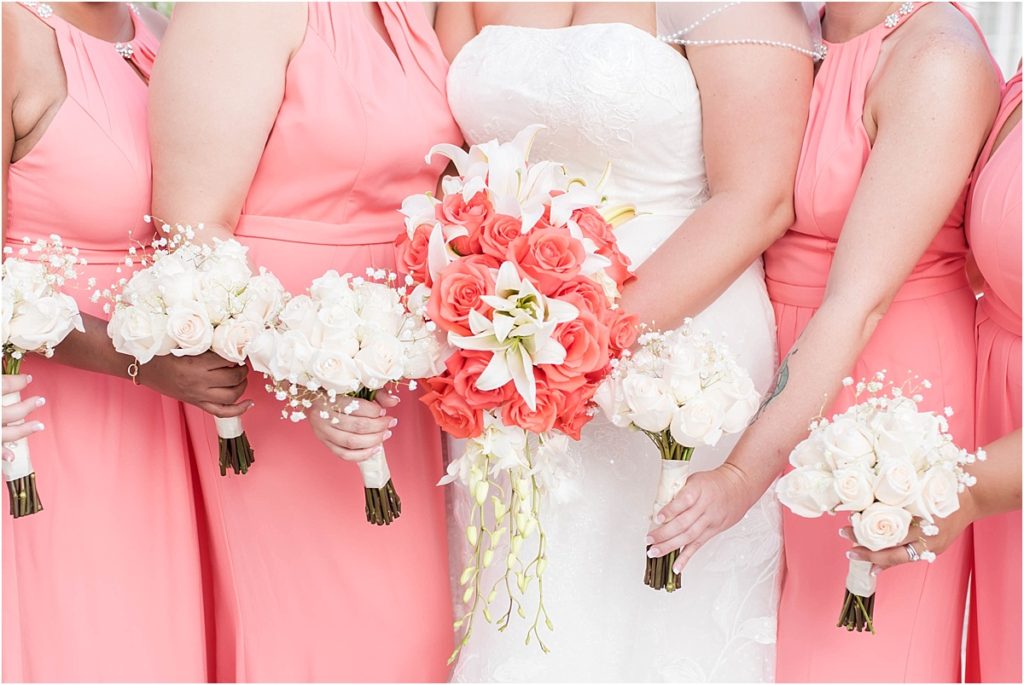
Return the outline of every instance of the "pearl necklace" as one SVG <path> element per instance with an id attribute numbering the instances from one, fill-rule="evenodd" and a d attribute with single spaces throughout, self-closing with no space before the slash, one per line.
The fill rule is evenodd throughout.
<path id="1" fill-rule="evenodd" d="M 827 54 L 827 47 L 822 43 L 817 44 L 812 50 L 789 42 L 750 38 L 732 39 L 713 39 L 701 40 L 684 38 L 685 36 L 718 14 L 729 8 L 741 4 L 740 2 L 727 2 L 710 11 L 686 27 L 668 35 L 660 35 L 656 38 L 665 43 L 696 47 L 707 46 L 748 45 L 779 47 L 792 50 L 810 57 L 816 61 L 824 59 Z"/>

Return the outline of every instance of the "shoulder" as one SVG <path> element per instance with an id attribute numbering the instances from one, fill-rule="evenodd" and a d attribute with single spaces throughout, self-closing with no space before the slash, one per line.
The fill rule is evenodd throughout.
<path id="1" fill-rule="evenodd" d="M 301 42 L 307 21 L 307 3 L 295 2 L 267 2 L 263 3 L 233 2 L 182 2 L 176 4 L 171 20 L 169 31 L 174 33 L 187 32 L 198 40 L 214 40 L 220 42 L 242 43 L 263 42 L 273 45 Z"/>
<path id="2" fill-rule="evenodd" d="M 2 3 L 2 48 L 4 67 L 3 88 L 6 94 L 17 92 L 25 85 L 32 85 L 34 90 L 61 89 L 63 81 L 63 74 L 57 42 L 52 28 L 21 6 L 13 3 Z"/>
<path id="3" fill-rule="evenodd" d="M 158 40 L 162 38 L 168 24 L 167 18 L 162 14 L 156 10 L 148 6 L 136 6 L 136 11 L 143 22 L 149 30 Z"/>
<path id="4" fill-rule="evenodd" d="M 969 96 L 997 100 L 1000 87 L 999 79 L 984 41 L 976 29 L 962 13 L 948 3 L 934 3 L 918 11 L 911 20 L 895 34 L 891 52 L 880 78 L 887 82 L 890 89 L 917 95 L 932 93 L 938 96 Z"/>

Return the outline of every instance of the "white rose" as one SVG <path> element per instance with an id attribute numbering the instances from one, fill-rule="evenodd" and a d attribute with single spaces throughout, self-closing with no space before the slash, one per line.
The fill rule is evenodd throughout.
<path id="1" fill-rule="evenodd" d="M 64 293 L 57 293 L 53 295 L 22 302 L 12 316 L 8 331 L 9 342 L 18 348 L 28 351 L 39 351 L 57 346 L 73 329 L 84 330 L 77 304 L 74 299 Z"/>
<path id="2" fill-rule="evenodd" d="M 357 334 L 359 319 L 351 304 L 346 302 L 332 302 L 322 304 L 317 314 L 317 319 L 320 325 L 316 330 L 314 337 L 322 338 L 322 341 L 330 341 L 331 347 L 340 347 L 344 353 L 352 357 L 359 351 L 359 341 Z"/>
<path id="3" fill-rule="evenodd" d="M 874 503 L 860 513 L 854 513 L 851 517 L 851 521 L 857 542 L 861 545 L 873 551 L 878 551 L 899 545 L 907 536 L 912 519 L 911 514 L 903 508 L 891 506 L 881 503 Z"/>
<path id="4" fill-rule="evenodd" d="M 206 310 L 207 316 L 211 323 L 216 326 L 230 318 L 232 314 L 236 313 L 240 306 L 232 290 L 227 289 L 221 284 L 208 281 L 209 274 L 202 274 L 200 278 L 200 285 L 198 291 L 198 297 L 200 302 Z"/>
<path id="5" fill-rule="evenodd" d="M 618 428 L 627 428 L 631 423 L 629 416 L 629 406 L 624 400 L 620 378 L 609 377 L 599 386 L 594 396 L 594 401 L 601 409 L 610 422 Z"/>
<path id="6" fill-rule="evenodd" d="M 2 295 L 2 325 L 3 339 L 4 343 L 8 343 L 10 328 L 10 322 L 13 316 L 14 302 L 14 289 L 6 278 L 0 281 L 0 295 Z"/>
<path id="7" fill-rule="evenodd" d="M 829 473 L 809 467 L 801 467 L 782 476 L 777 483 L 776 492 L 781 503 L 799 516 L 807 518 L 816 518 L 827 512 L 831 512 L 841 501 L 833 486 L 833 479 Z"/>
<path id="8" fill-rule="evenodd" d="M 859 466 L 872 467 L 875 462 L 875 454 L 873 448 L 873 436 L 868 433 L 858 421 L 846 416 L 838 416 L 832 422 L 822 429 L 822 437 L 827 456 L 835 469 L 840 469 L 852 466 Z"/>
<path id="9" fill-rule="evenodd" d="M 246 350 L 248 358 L 254 370 L 267 375 L 276 381 L 281 381 L 282 377 L 275 377 L 271 370 L 271 363 L 276 351 L 276 344 L 279 333 L 272 329 L 265 329 L 258 332 L 256 336 L 251 340 Z"/>
<path id="10" fill-rule="evenodd" d="M 44 296 L 49 289 L 45 276 L 45 268 L 38 261 L 13 258 L 6 259 L 3 263 L 4 270 L 7 275 L 3 287 L 12 289 L 21 299 L 34 299 Z"/>
<path id="11" fill-rule="evenodd" d="M 892 506 L 901 507 L 905 506 L 916 498 L 921 485 L 916 470 L 911 462 L 903 459 L 895 459 L 889 458 L 881 461 L 878 468 L 878 477 L 875 487 L 875 495 L 879 501 Z"/>
<path id="12" fill-rule="evenodd" d="M 274 342 L 272 354 L 265 364 L 271 377 L 278 380 L 288 380 L 295 383 L 305 384 L 311 376 L 310 371 L 311 363 L 316 351 L 309 343 L 308 339 L 299 331 L 288 330 L 277 336 Z M 250 356 L 255 347 L 250 346 Z"/>
<path id="13" fill-rule="evenodd" d="M 700 368 L 701 357 L 700 352 L 689 345 L 680 344 L 672 348 L 669 355 L 664 362 L 663 374 L 673 392 L 677 405 L 682 405 L 701 393 Z"/>
<path id="14" fill-rule="evenodd" d="M 349 280 L 348 275 L 342 276 L 335 270 L 330 270 L 313 281 L 310 287 L 310 294 L 313 299 L 320 302 L 349 303 L 354 310 L 355 306 L 355 298 Z"/>
<path id="15" fill-rule="evenodd" d="M 303 294 L 291 298 L 281 311 L 279 318 L 288 330 L 301 332 L 305 334 L 308 339 L 312 340 L 315 327 L 317 326 L 317 306 L 309 296 Z"/>
<path id="16" fill-rule="evenodd" d="M 122 301 L 136 307 L 141 307 L 150 312 L 164 312 L 164 300 L 160 290 L 156 274 L 153 269 L 143 269 L 134 273 L 122 291 Z"/>
<path id="17" fill-rule="evenodd" d="M 311 368 L 311 373 L 324 389 L 335 392 L 342 395 L 355 392 L 360 389 L 361 381 L 360 370 L 355 361 L 349 356 L 334 350 L 321 350 L 314 359 Z"/>
<path id="18" fill-rule="evenodd" d="M 941 518 L 947 517 L 959 509 L 959 483 L 955 474 L 951 469 L 939 465 L 929 469 L 922 477 L 918 497 L 907 507 L 912 513 L 930 522 L 936 517 Z"/>
<path id="19" fill-rule="evenodd" d="M 427 304 L 431 293 L 431 289 L 422 283 L 415 286 L 409 294 L 407 304 L 410 311 L 420 316 L 425 316 Z"/>
<path id="20" fill-rule="evenodd" d="M 401 328 L 406 315 L 405 309 L 394 290 L 382 284 L 367 282 L 356 290 L 357 308 L 361 320 L 358 334 L 361 340 L 380 334 L 391 336 L 397 335 Z"/>
<path id="21" fill-rule="evenodd" d="M 271 273 L 264 271 L 252 277 L 246 287 L 242 297 L 244 304 L 239 318 L 254 321 L 263 325 L 268 325 L 280 312 L 285 303 L 286 292 L 277 277 Z"/>
<path id="22" fill-rule="evenodd" d="M 735 433 L 743 431 L 747 426 L 759 407 L 760 401 L 760 396 L 749 376 L 744 375 L 733 378 L 731 382 L 717 383 L 719 395 L 725 400 L 723 407 L 722 430 L 726 433 Z"/>
<path id="23" fill-rule="evenodd" d="M 389 336 L 375 336 L 365 340 L 362 347 L 354 358 L 360 370 L 362 377 L 362 385 L 368 389 L 375 390 L 384 386 L 387 382 L 399 380 L 404 376 L 404 350 L 397 338 Z"/>
<path id="24" fill-rule="evenodd" d="M 115 309 L 107 328 L 107 332 L 118 352 L 135 357 L 142 364 L 149 362 L 153 357 L 168 354 L 176 344 L 166 333 L 166 315 L 156 312 L 150 312 L 134 307 Z"/>
<path id="25" fill-rule="evenodd" d="M 214 258 L 219 258 L 225 260 L 233 260 L 242 262 L 244 265 L 247 261 L 247 253 L 249 248 L 232 237 L 226 240 L 214 237 L 213 240 L 213 252 Z"/>
<path id="26" fill-rule="evenodd" d="M 208 318 L 205 308 L 195 302 L 173 306 L 169 309 L 167 319 L 167 332 L 179 348 L 170 351 L 176 356 L 192 356 L 201 354 L 209 350 L 213 339 L 214 329 Z"/>
<path id="27" fill-rule="evenodd" d="M 236 293 L 241 291 L 246 285 L 252 276 L 252 272 L 244 255 L 236 255 L 226 254 L 219 248 L 213 255 L 204 260 L 201 268 L 206 283 L 214 284 L 229 292 Z"/>
<path id="28" fill-rule="evenodd" d="M 664 381 L 644 374 L 630 374 L 623 379 L 621 389 L 623 400 L 628 408 L 630 421 L 643 430 L 656 433 L 664 430 L 670 425 L 673 413 L 677 406 L 670 389 Z"/>
<path id="29" fill-rule="evenodd" d="M 825 468 L 830 468 L 824 452 L 825 448 L 822 436 L 821 431 L 815 430 L 805 439 L 796 445 L 789 457 L 789 461 L 792 466 L 798 468 L 804 466 L 811 466 Z"/>
<path id="30" fill-rule="evenodd" d="M 890 459 L 902 459 L 912 463 L 915 468 L 922 469 L 927 466 L 927 453 L 935 444 L 939 434 L 937 418 L 933 415 L 910 410 L 915 406 L 912 401 L 908 400 L 895 408 L 877 415 L 873 421 L 876 449 L 879 458 Z"/>
<path id="31" fill-rule="evenodd" d="M 160 295 L 168 308 L 191 304 L 197 301 L 200 287 L 200 275 L 193 264 L 176 252 L 160 258 L 152 268 L 156 269 L 154 275 Z"/>
<path id="32" fill-rule="evenodd" d="M 835 507 L 835 511 L 862 511 L 875 501 L 875 497 L 872 486 L 872 474 L 868 469 L 861 467 L 850 467 L 835 471 L 832 475 L 834 479 L 833 487 L 842 504 Z"/>
<path id="33" fill-rule="evenodd" d="M 414 334 L 414 342 L 406 344 L 406 362 L 405 377 L 411 379 L 421 379 L 436 376 L 443 372 L 445 363 L 454 350 L 444 339 L 436 333 L 429 332 L 424 327 Z"/>
<path id="34" fill-rule="evenodd" d="M 674 414 L 670 426 L 672 437 L 681 445 L 694 447 L 702 445 L 714 446 L 722 436 L 720 413 L 714 405 L 702 397 L 696 397 L 677 409 Z"/>
<path id="35" fill-rule="evenodd" d="M 244 363 L 247 355 L 246 350 L 250 343 L 262 329 L 261 325 L 254 321 L 239 319 L 230 319 L 214 329 L 212 344 L 212 350 L 224 359 L 240 364 Z"/>

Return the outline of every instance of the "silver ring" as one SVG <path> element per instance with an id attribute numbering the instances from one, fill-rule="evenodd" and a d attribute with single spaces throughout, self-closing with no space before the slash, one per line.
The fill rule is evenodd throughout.
<path id="1" fill-rule="evenodd" d="M 904 550 L 905 549 L 911 562 L 916 562 L 921 559 L 920 555 L 914 547 L 913 543 L 909 543 L 904 546 Z"/>

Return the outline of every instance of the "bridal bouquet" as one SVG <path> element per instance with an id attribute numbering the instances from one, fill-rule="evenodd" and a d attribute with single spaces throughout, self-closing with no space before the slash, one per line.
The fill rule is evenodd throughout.
<path id="1" fill-rule="evenodd" d="M 434 324 L 425 320 L 421 305 L 411 306 L 405 286 L 395 287 L 397 275 L 369 268 L 365 278 L 329 271 L 312 282 L 308 293 L 292 297 L 273 324 L 254 338 L 248 350 L 252 366 L 271 380 L 266 389 L 286 404 L 281 416 L 297 422 L 307 418 L 307 412 L 316 410 L 325 419 L 338 412 L 349 414 L 355 409 L 352 398 L 372 400 L 381 389 L 395 386 L 406 380 L 413 389 L 417 380 L 440 373 L 447 349 Z M 401 515 L 401 502 L 393 484 L 383 447 L 373 457 L 358 463 L 364 482 L 367 521 L 376 525 L 388 525 Z"/>
<path id="2" fill-rule="evenodd" d="M 777 491 L 780 501 L 798 516 L 815 519 L 826 513 L 851 512 L 851 522 L 858 544 L 875 551 L 903 544 L 915 522 L 924 536 L 938 534 L 935 519 L 947 517 L 959 508 L 959 493 L 975 481 L 962 467 L 985 456 L 980 450 L 977 457 L 956 446 L 948 432 L 947 419 L 953 410 L 946 408 L 945 416 L 917 409 L 922 397 L 916 390 L 891 385 L 889 396 L 883 394 L 885 374 L 880 371 L 872 380 L 856 383 L 855 398 L 866 398 L 830 420 L 819 418 L 811 424 L 809 436 L 794 448 L 789 459 L 794 469 L 778 480 Z M 876 586 L 870 562 L 851 560 L 846 581 L 846 590 L 838 626 L 853 630 L 874 632 L 873 611 Z M 926 549 L 919 557 L 931 563 L 936 556 Z M 853 386 L 853 379 L 846 378 L 843 386 Z"/>
<path id="3" fill-rule="evenodd" d="M 739 366 L 725 344 L 713 341 L 706 331 L 695 331 L 689 318 L 681 328 L 667 332 L 645 332 L 639 337 L 640 348 L 617 362 L 610 376 L 597 392 L 596 401 L 614 425 L 641 431 L 655 444 L 661 456 L 661 474 L 653 509 L 655 515 L 680 491 L 689 475 L 689 463 L 696 446 L 714 446 L 723 434 L 742 432 L 756 412 L 760 396 L 747 372 Z M 644 583 L 652 588 L 672 592 L 680 587 L 681 579 L 673 570 L 678 550 L 662 558 L 647 558 Z"/>
<path id="4" fill-rule="evenodd" d="M 77 278 L 77 266 L 86 264 L 85 260 L 79 258 L 77 248 L 66 250 L 59 235 L 51 235 L 49 240 L 39 240 L 33 243 L 27 238 L 17 257 L 8 255 L 3 262 L 1 276 L 3 329 L 2 374 L 7 375 L 19 374 L 25 353 L 34 352 L 49 357 L 53 355 L 54 347 L 62 342 L 72 330 L 85 331 L 76 300 L 60 291 L 67 280 Z M 2 470 L 9 494 L 11 515 L 16 518 L 36 513 L 43 509 L 38 492 L 27 439 L 23 438 L 8 446 L 14 459 L 3 458 Z M 20 392 L 3 395 L 3 405 L 7 406 L 21 401 Z M 13 253 L 12 248 L 4 248 L 5 256 Z"/>
<path id="5" fill-rule="evenodd" d="M 576 439 L 592 415 L 592 397 L 614 358 L 635 341 L 635 321 L 616 307 L 619 290 L 629 277 L 629 261 L 617 246 L 599 194 L 552 161 L 528 162 L 530 146 L 540 126 L 522 130 L 512 142 L 474 145 L 468 151 L 442 144 L 429 151 L 452 159 L 459 175 L 443 178 L 441 198 L 426 194 L 407 197 L 402 207 L 407 229 L 397 240 L 400 267 L 412 278 L 414 297 L 426 300 L 427 312 L 455 349 L 440 374 L 425 381 L 429 391 L 422 397 L 443 431 L 467 440 L 463 454 L 452 461 L 440 485 L 458 481 L 472 494 L 467 534 L 471 556 L 460 578 L 467 611 L 454 625 L 464 633 L 452 660 L 470 637 L 473 618 L 480 611 L 488 622 L 500 587 L 508 593 L 507 611 L 497 621 L 500 630 L 508 626 L 513 610 L 526 617 L 519 598 L 533 582 L 540 594 L 546 559 L 541 500 L 562 471 L 569 437 Z M 508 553 L 500 556 L 505 571 L 491 588 L 484 587 L 483 570 L 493 564 L 498 546 L 507 534 Z M 541 648 L 547 650 L 537 631 L 541 621 L 552 627 L 541 598 L 526 640 L 536 637 Z M 523 545 L 537 535 L 536 545 Z"/>
<path id="6" fill-rule="evenodd" d="M 196 230 L 189 226 L 172 228 L 164 223 L 161 228 L 162 236 L 155 239 L 147 256 L 141 259 L 142 268 L 101 294 L 113 299 L 113 311 L 107 329 L 116 350 L 136 358 L 129 372 L 138 373 L 138 366 L 160 355 L 195 356 L 211 350 L 230 362 L 245 364 L 247 344 L 276 317 L 288 296 L 278 279 L 262 267 L 255 275 L 246 261 L 247 248 L 235 240 L 214 238 L 212 246 L 195 243 Z M 223 476 L 230 467 L 235 474 L 245 474 L 254 461 L 253 451 L 245 434 L 241 418 L 214 418 L 219 439 L 220 471 Z"/>

